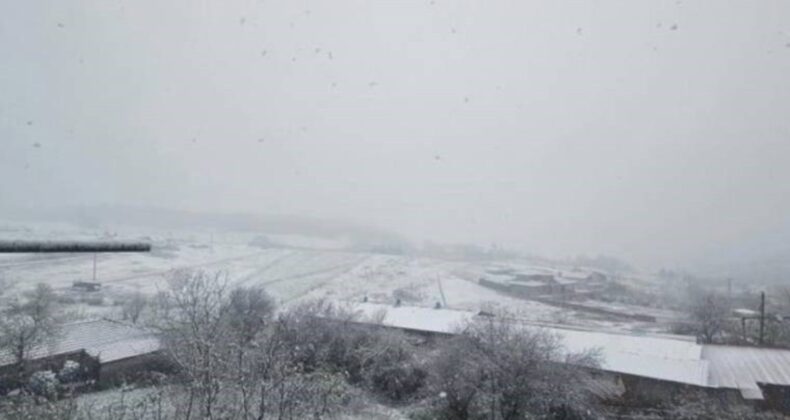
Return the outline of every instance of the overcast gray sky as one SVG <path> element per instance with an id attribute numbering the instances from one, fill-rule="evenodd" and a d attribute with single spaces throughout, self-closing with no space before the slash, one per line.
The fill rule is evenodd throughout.
<path id="1" fill-rule="evenodd" d="M 359 221 L 394 230 L 416 240 L 495 242 L 549 255 L 609 253 L 650 265 L 683 263 L 722 246 L 790 226 L 790 2 L 784 1 L 395 1 L 164 1 L 160 0 L 4 1 L 0 10 L 0 200 L 15 205 L 91 204 L 116 203 L 198 210 L 297 214 Z"/>

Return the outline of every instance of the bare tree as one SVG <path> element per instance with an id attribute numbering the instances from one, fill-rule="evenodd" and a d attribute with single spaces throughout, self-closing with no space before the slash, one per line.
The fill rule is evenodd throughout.
<path id="1" fill-rule="evenodd" d="M 232 290 L 228 297 L 228 327 L 235 355 L 233 374 L 240 395 L 242 411 L 241 417 L 246 419 L 261 416 L 266 412 L 266 399 L 272 376 L 272 366 L 282 361 L 282 349 L 276 336 L 271 333 L 270 328 L 275 308 L 274 300 L 261 288 L 249 288 L 241 287 Z"/>
<path id="2" fill-rule="evenodd" d="M 695 323 L 697 334 L 701 341 L 705 343 L 712 343 L 723 333 L 726 327 L 728 309 L 725 300 L 719 296 L 713 293 L 706 293 L 697 297 L 692 304 L 691 313 L 693 319 Z"/>
<path id="3" fill-rule="evenodd" d="M 292 314 L 285 314 L 274 320 L 274 301 L 260 288 L 230 288 L 228 278 L 221 273 L 211 275 L 203 272 L 181 273 L 174 274 L 170 289 L 157 297 L 156 328 L 161 332 L 167 353 L 179 367 L 184 379 L 184 398 L 178 404 L 178 418 L 262 419 L 271 416 L 281 419 L 320 417 L 336 409 L 346 392 L 344 376 L 324 367 L 324 356 L 316 366 L 305 362 L 310 349 L 321 349 L 319 329 L 301 327 L 314 325 L 315 319 L 306 312 L 296 311 Z M 308 337 L 303 341 L 293 340 L 295 330 L 300 338 Z"/>
<path id="4" fill-rule="evenodd" d="M 180 369 L 186 380 L 188 391 L 187 401 L 184 415 L 189 418 L 195 415 L 202 418 L 214 418 L 222 415 L 216 411 L 221 390 L 221 383 L 227 377 L 229 362 L 226 356 L 229 350 L 229 338 L 227 324 L 228 306 L 226 302 L 228 292 L 226 275 L 219 273 L 210 275 L 202 271 L 176 273 L 170 281 L 170 290 L 161 297 L 159 304 L 168 307 L 158 312 L 156 327 L 160 330 L 167 353 Z"/>
<path id="5" fill-rule="evenodd" d="M 233 289 L 229 295 L 229 326 L 236 337 L 240 346 L 247 346 L 253 341 L 258 333 L 267 327 L 274 313 L 275 307 L 275 301 L 261 288 L 242 288 Z"/>
<path id="6" fill-rule="evenodd" d="M 581 384 L 586 377 L 585 366 L 595 366 L 598 362 L 595 351 L 578 354 L 565 353 L 557 336 L 538 330 L 529 330 L 509 322 L 493 318 L 472 323 L 463 335 L 446 343 L 441 349 L 431 368 L 430 392 L 436 399 L 439 410 L 435 414 L 440 417 L 457 419 L 480 418 L 495 420 L 506 420 L 537 416 L 570 416 L 585 417 L 591 408 L 590 397 Z"/>
<path id="7" fill-rule="evenodd" d="M 131 321 L 131 322 L 136 324 L 143 312 L 149 304 L 147 296 L 142 293 L 137 291 L 128 298 L 128 300 L 123 303 L 122 310 L 123 318 Z"/>
<path id="8" fill-rule="evenodd" d="M 59 323 L 55 308 L 56 295 L 49 285 L 41 283 L 32 290 L 23 294 L 22 299 L 14 299 L 3 313 L 3 317 L 0 321 L 0 346 L 11 354 L 19 368 L 20 373 L 24 371 L 32 350 L 44 344 L 47 340 L 52 339 L 59 333 Z"/>
<path id="9" fill-rule="evenodd" d="M 683 393 L 660 404 L 661 418 L 668 418 L 682 420 L 711 419 L 722 420 L 739 420 L 743 419 L 758 420 L 778 420 L 788 418 L 781 413 L 769 410 L 763 407 L 759 408 L 749 404 L 745 401 L 732 401 L 726 404 L 719 398 L 701 389 L 687 389 Z M 634 418 L 644 418 L 644 416 L 634 415 Z"/>
<path id="10" fill-rule="evenodd" d="M 457 337 L 442 344 L 439 354 L 434 359 L 429 367 L 429 380 L 428 385 L 430 396 L 436 400 L 440 410 L 434 414 L 438 417 L 442 418 L 464 420 L 476 417 L 480 405 L 478 395 L 482 392 L 481 388 L 485 378 L 485 373 L 478 361 L 483 356 L 476 353 L 479 351 L 467 337 Z"/>

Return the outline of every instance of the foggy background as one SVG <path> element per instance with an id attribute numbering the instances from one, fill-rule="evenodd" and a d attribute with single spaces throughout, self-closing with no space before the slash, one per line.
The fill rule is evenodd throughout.
<path id="1" fill-rule="evenodd" d="M 217 1 L 96 1 L 1 2 L 0 24 L 0 212 L 23 208 L 108 205 L 155 207 L 206 212 L 293 215 L 343 221 L 398 233 L 413 241 L 494 243 L 542 255 L 611 254 L 648 267 L 699 264 L 737 259 L 786 258 L 790 250 L 790 4 L 785 1 L 728 2 L 412 1 L 383 2 Z"/>

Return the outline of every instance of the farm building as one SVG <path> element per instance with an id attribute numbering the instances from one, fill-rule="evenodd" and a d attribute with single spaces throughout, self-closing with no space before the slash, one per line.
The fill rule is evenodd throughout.
<path id="1" fill-rule="evenodd" d="M 512 280 L 512 276 L 505 274 L 496 274 L 488 272 L 484 276 L 480 277 L 479 282 L 481 285 L 497 290 L 505 292 L 510 292 L 510 284 Z"/>
<path id="2" fill-rule="evenodd" d="M 554 281 L 554 275 L 550 273 L 527 273 L 517 272 L 512 274 L 512 281 L 519 282 L 529 282 L 531 281 L 547 283 Z"/>
<path id="3" fill-rule="evenodd" d="M 161 360 L 158 354 L 160 347 L 159 339 L 150 332 L 131 325 L 105 320 L 96 320 L 64 324 L 61 333 L 46 344 L 32 350 L 28 370 L 59 370 L 68 359 L 84 365 L 91 365 L 91 376 L 102 382 L 116 382 L 148 370 Z M 14 360 L 9 353 L 0 353 L 0 374 L 11 371 L 14 366 Z"/>
<path id="4" fill-rule="evenodd" d="M 611 383 L 623 387 L 623 392 L 639 399 L 657 401 L 672 395 L 679 395 L 690 389 L 697 389 L 723 397 L 758 402 L 772 408 L 790 412 L 788 405 L 790 393 L 790 350 L 697 344 L 693 337 L 652 335 L 634 335 L 518 323 L 523 329 L 545 331 L 557 336 L 567 351 L 575 353 L 593 349 L 601 353 L 602 362 L 599 370 Z M 375 324 L 422 334 L 444 335 L 461 333 L 466 323 L 483 317 L 473 312 L 444 309 L 409 307 L 394 307 L 382 304 L 366 303 L 361 304 L 349 303 L 349 309 L 357 312 L 359 322 Z"/>
<path id="5" fill-rule="evenodd" d="M 524 296 L 529 296 L 548 295 L 552 293 L 555 284 L 553 275 L 545 273 L 504 272 L 495 270 L 495 272 L 488 271 L 480 278 L 479 284 L 502 291 Z"/>
<path id="6" fill-rule="evenodd" d="M 488 271 L 479 279 L 479 283 L 484 286 L 515 295 L 525 297 L 566 297 L 579 294 L 589 294 L 605 285 L 607 277 L 601 274 L 575 270 L 566 272 L 542 270 L 518 270 L 494 269 Z"/>
<path id="7" fill-rule="evenodd" d="M 528 279 L 521 280 L 513 279 L 508 284 L 507 290 L 512 293 L 519 295 L 530 297 L 545 295 L 549 295 L 553 293 L 555 289 L 555 285 L 552 279 L 547 281 L 535 280 L 526 280 Z"/>

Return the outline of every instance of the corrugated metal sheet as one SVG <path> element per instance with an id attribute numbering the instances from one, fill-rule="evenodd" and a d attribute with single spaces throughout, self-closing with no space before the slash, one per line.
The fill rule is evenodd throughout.
<path id="1" fill-rule="evenodd" d="M 559 328 L 547 328 L 548 331 L 562 338 L 563 345 L 569 352 L 580 352 L 591 349 L 597 349 L 601 352 L 602 360 L 601 368 L 607 371 L 699 386 L 706 386 L 709 374 L 708 362 L 701 359 L 702 347 L 693 342 L 652 337 L 587 331 L 568 330 Z"/>
<path id="2" fill-rule="evenodd" d="M 768 384 L 786 386 L 790 386 L 790 351 L 777 349 L 712 345 L 704 345 L 703 349 L 702 358 L 710 363 L 709 387 L 739 389 L 745 398 L 758 399 L 762 397 L 758 384 Z"/>

